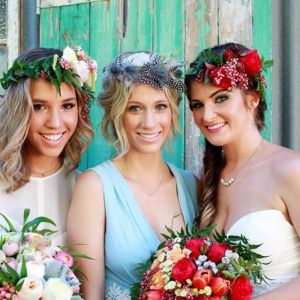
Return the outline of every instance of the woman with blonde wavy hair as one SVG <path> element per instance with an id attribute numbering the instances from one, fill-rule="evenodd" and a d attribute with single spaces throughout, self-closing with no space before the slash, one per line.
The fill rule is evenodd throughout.
<path id="1" fill-rule="evenodd" d="M 81 49 L 75 51 L 67 46 L 63 52 L 59 50 L 46 48 L 35 48 L 20 55 L 9 70 L 0 80 L 1 85 L 6 91 L 1 103 L 0 111 L 0 211 L 17 224 L 22 222 L 23 210 L 28 207 L 31 211 L 31 217 L 43 215 L 51 218 L 56 223 L 60 233 L 57 237 L 57 241 L 64 239 L 65 231 L 66 216 L 71 198 L 72 189 L 75 182 L 75 169 L 79 163 L 81 154 L 85 151 L 93 135 L 88 118 L 88 110 L 89 100 L 92 96 L 90 85 L 90 76 L 94 81 L 96 73 L 96 63 L 85 55 Z"/>
<path id="2" fill-rule="evenodd" d="M 185 88 L 181 75 L 181 66 L 177 61 L 167 59 L 157 53 L 139 52 L 120 54 L 104 71 L 103 91 L 98 98 L 104 110 L 104 116 L 102 120 L 102 129 L 105 136 L 117 149 L 117 157 L 103 163 L 81 174 L 77 181 L 68 219 L 68 241 L 75 250 L 86 253 L 95 259 L 82 261 L 81 268 L 89 279 L 84 285 L 84 296 L 85 300 L 104 299 L 130 299 L 130 286 L 138 280 L 136 272 L 137 265 L 146 261 L 155 250 L 163 238 L 161 234 L 166 232 L 165 226 L 178 230 L 186 224 L 191 225 L 195 217 L 197 209 L 196 200 L 196 181 L 192 174 L 162 160 L 162 147 L 178 127 L 178 107 L 181 93 Z"/>

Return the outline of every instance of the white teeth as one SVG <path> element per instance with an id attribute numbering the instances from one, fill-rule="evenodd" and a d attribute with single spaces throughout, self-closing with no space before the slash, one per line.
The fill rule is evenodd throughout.
<path id="1" fill-rule="evenodd" d="M 44 138 L 50 141 L 55 141 L 59 140 L 62 136 L 63 134 L 61 133 L 59 134 L 50 134 L 52 135 L 48 134 L 41 134 Z"/>
<path id="2" fill-rule="evenodd" d="M 216 124 L 209 126 L 206 127 L 210 130 L 212 130 L 217 129 L 223 127 L 225 123 L 223 122 L 221 123 Z"/>
<path id="3" fill-rule="evenodd" d="M 138 133 L 141 138 L 145 140 L 150 141 L 154 140 L 158 137 L 160 133 L 158 132 L 159 133 L 151 134 L 146 134 Z"/>

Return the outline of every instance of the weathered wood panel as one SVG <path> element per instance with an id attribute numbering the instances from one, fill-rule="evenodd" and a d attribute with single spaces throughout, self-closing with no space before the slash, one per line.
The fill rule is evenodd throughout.
<path id="1" fill-rule="evenodd" d="M 69 6 L 45 7 L 49 5 L 58 5 L 52 1 L 42 1 L 41 18 L 41 45 L 48 47 L 56 47 L 63 48 L 66 44 L 80 45 L 98 61 L 100 70 L 122 51 L 152 50 L 184 60 L 186 64 L 195 58 L 199 51 L 209 46 L 230 41 L 240 42 L 250 47 L 255 46 L 266 58 L 271 56 L 271 0 L 126 0 L 98 1 L 79 1 L 84 3 L 75 5 L 78 1 L 66 1 L 60 4 L 74 4 Z M 187 107 L 187 103 L 182 101 L 180 108 L 182 134 L 176 137 L 172 142 L 173 154 L 164 151 L 164 157 L 180 166 L 184 166 L 198 173 L 202 164 L 203 137 L 193 122 L 192 114 Z M 95 137 L 87 153 L 83 158 L 81 165 L 81 169 L 94 165 L 115 155 L 113 149 L 104 141 L 98 126 L 102 116 L 102 110 L 94 103 L 91 110 L 92 123 L 96 132 Z M 271 139 L 271 87 L 269 84 L 268 99 L 267 129 L 264 133 L 266 138 Z M 97 82 L 97 94 L 101 89 L 101 83 L 102 75 L 100 71 Z M 271 83 L 271 72 L 266 79 Z"/>
<path id="2" fill-rule="evenodd" d="M 256 16 L 253 19 L 253 29 L 252 34 L 253 38 L 253 47 L 258 49 L 265 59 L 270 59 L 272 56 L 272 20 L 270 16 L 272 15 L 272 0 L 253 0 L 253 16 Z M 271 141 L 272 137 L 272 101 L 271 97 L 272 93 L 272 73 L 270 69 L 269 70 L 265 77 L 268 84 L 267 93 L 266 92 L 267 100 L 267 111 L 265 115 L 265 120 L 266 126 L 263 132 L 263 137 Z"/>

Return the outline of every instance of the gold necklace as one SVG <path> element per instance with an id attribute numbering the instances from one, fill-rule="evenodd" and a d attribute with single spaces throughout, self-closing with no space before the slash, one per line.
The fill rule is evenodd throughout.
<path id="1" fill-rule="evenodd" d="M 250 156 L 249 157 L 238 169 L 233 177 L 232 177 L 228 180 L 226 180 L 223 178 L 220 179 L 220 183 L 225 187 L 227 187 L 231 186 L 234 182 L 237 176 L 243 167 L 254 157 L 257 152 L 258 154 L 258 152 L 262 145 L 264 140 L 262 139 L 261 141 Z"/>
<path id="2" fill-rule="evenodd" d="M 164 172 L 162 171 L 161 177 L 157 186 L 158 187 L 155 187 L 154 191 L 148 192 L 150 191 L 146 191 L 143 187 L 143 192 L 149 196 L 149 198 L 156 196 L 156 195 L 160 189 L 161 186 L 163 181 L 164 176 Z M 139 184 L 143 185 L 142 183 L 134 179 L 127 176 L 122 164 L 119 164 L 120 170 L 121 168 L 121 173 L 125 179 L 130 180 Z"/>
<path id="3" fill-rule="evenodd" d="M 55 166 L 55 168 L 50 168 L 52 169 L 43 172 L 31 169 L 31 176 L 34 177 L 45 177 L 50 175 L 54 173 L 60 169 L 61 167 L 61 163 L 59 166 Z"/>

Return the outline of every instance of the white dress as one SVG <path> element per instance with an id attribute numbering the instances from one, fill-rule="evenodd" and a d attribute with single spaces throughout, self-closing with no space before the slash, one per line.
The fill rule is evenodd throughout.
<path id="1" fill-rule="evenodd" d="M 29 182 L 16 191 L 8 194 L 3 189 L 3 184 L 0 183 L 0 212 L 4 214 L 11 219 L 16 226 L 23 223 L 23 213 L 25 208 L 29 208 L 30 210 L 29 220 L 39 216 L 45 216 L 51 219 L 56 223 L 58 232 L 57 234 L 53 235 L 53 240 L 55 244 L 62 245 L 66 243 L 66 220 L 76 176 L 75 170 L 66 176 L 64 166 L 55 173 L 49 176 L 41 178 L 31 177 Z M 45 227 L 53 229 L 52 225 L 48 225 Z M 3 224 L 3 220 L 0 215 L 0 223 Z"/>
<path id="2" fill-rule="evenodd" d="M 248 238 L 252 244 L 262 244 L 256 251 L 257 253 L 268 256 L 268 257 L 263 260 L 270 263 L 263 266 L 265 274 L 271 280 L 266 284 L 262 284 L 256 287 L 254 291 L 254 296 L 257 296 L 280 286 L 300 274 L 300 240 L 294 228 L 285 218 L 281 211 L 273 209 L 269 209 L 250 213 L 240 218 L 232 225 L 227 234 L 230 235 L 238 235 L 242 234 Z"/>

